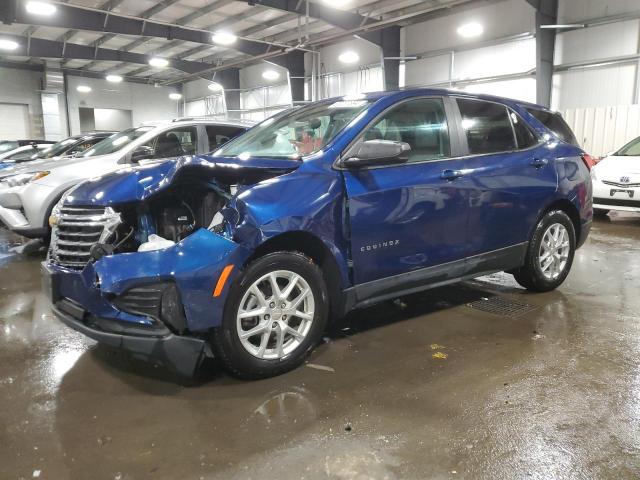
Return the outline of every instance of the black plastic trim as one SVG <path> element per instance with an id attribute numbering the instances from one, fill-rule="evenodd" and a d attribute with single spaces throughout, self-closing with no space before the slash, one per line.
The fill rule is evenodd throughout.
<path id="1" fill-rule="evenodd" d="M 52 309 L 54 314 L 58 319 L 71 328 L 101 343 L 126 350 L 147 359 L 154 359 L 181 375 L 192 377 L 205 357 L 211 355 L 204 339 L 169 334 L 161 337 L 145 336 L 134 336 L 101 331 L 90 327 L 70 314 L 63 311 L 55 304 Z"/>
<path id="2" fill-rule="evenodd" d="M 519 244 L 450 262 L 357 285 L 344 291 L 346 296 L 345 311 L 368 306 L 375 303 L 399 296 L 405 295 L 496 272 L 510 270 L 523 265 L 528 245 L 528 241 Z"/>

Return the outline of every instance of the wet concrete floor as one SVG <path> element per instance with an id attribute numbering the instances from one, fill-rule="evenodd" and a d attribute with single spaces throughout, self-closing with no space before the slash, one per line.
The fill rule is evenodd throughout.
<path id="1" fill-rule="evenodd" d="M 527 294 L 505 273 L 419 294 L 351 314 L 334 328 L 304 367 L 280 377 L 256 382 L 237 381 L 212 364 L 196 382 L 186 382 L 164 371 L 98 345 L 54 320 L 40 290 L 39 263 L 45 255 L 33 248 L 15 253 L 19 240 L 0 230 L 0 478 L 83 479 L 397 479 L 545 479 L 640 478 L 640 216 L 622 215 L 596 222 L 588 243 L 578 252 L 570 278 L 559 290 L 545 294 Z M 486 312 L 487 307 L 498 307 L 499 313 Z"/>

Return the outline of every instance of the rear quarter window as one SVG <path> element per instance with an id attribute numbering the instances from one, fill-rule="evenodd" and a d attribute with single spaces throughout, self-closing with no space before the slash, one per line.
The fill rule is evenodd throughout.
<path id="1" fill-rule="evenodd" d="M 526 108 L 526 110 L 559 138 L 563 141 L 579 147 L 579 144 L 574 134 L 571 129 L 559 113 L 552 112 L 531 108 Z"/>

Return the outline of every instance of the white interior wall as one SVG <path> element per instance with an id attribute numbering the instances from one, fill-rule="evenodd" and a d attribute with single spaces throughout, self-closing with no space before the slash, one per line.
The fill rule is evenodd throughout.
<path id="1" fill-rule="evenodd" d="M 365 40 L 358 38 L 355 38 L 324 47 L 319 50 L 319 59 L 323 69 L 323 73 L 346 72 L 352 72 L 356 71 L 363 66 L 379 66 L 381 62 L 381 49 L 377 46 Z M 360 58 L 358 62 L 350 65 L 346 65 L 340 62 L 338 58 L 344 51 L 353 51 L 357 53 Z"/>
<path id="2" fill-rule="evenodd" d="M 180 115 L 178 108 L 181 103 L 168 98 L 169 93 L 173 92 L 176 88 L 162 87 L 156 87 L 148 85 L 125 82 L 114 84 L 101 79 L 86 78 L 71 76 L 67 77 L 69 113 L 72 134 L 80 133 L 79 107 L 130 110 L 134 127 L 144 122 L 170 120 Z M 87 85 L 93 89 L 88 93 L 81 93 L 76 90 L 78 85 Z"/>
<path id="3" fill-rule="evenodd" d="M 560 112 L 572 129 L 584 149 L 592 155 L 603 156 L 619 148 L 640 135 L 640 104 L 609 107 L 594 107 L 567 109 Z"/>
<path id="4" fill-rule="evenodd" d="M 28 70 L 14 69 L 0 67 L 0 103 L 23 105 L 27 105 L 29 120 L 29 136 L 36 138 L 44 138 L 42 108 L 41 97 L 39 91 L 41 87 L 42 77 L 42 72 Z"/>
<path id="5" fill-rule="evenodd" d="M 427 86 L 451 86 L 478 93 L 497 94 L 528 101 L 535 101 L 535 81 L 530 78 L 520 78 L 505 80 L 490 80 L 480 83 L 470 81 L 505 75 L 526 74 L 536 67 L 535 39 L 527 36 L 536 30 L 534 9 L 522 0 L 504 0 L 499 2 L 482 6 L 452 15 L 446 16 L 404 28 L 403 55 L 423 57 L 413 61 L 407 61 L 405 68 L 405 83 L 406 87 Z M 475 21 L 483 25 L 485 31 L 480 37 L 465 39 L 456 32 L 459 26 Z M 476 48 L 469 48 L 480 41 L 489 44 Z"/>
<path id="6" fill-rule="evenodd" d="M 411 55 L 440 50 L 453 49 L 474 44 L 480 41 L 486 41 L 535 31 L 535 20 L 533 8 L 524 0 L 504 0 L 494 3 L 485 5 L 454 14 L 445 16 L 409 26 L 405 30 L 405 55 Z M 484 26 L 483 36 L 470 39 L 466 39 L 457 34 L 457 27 L 470 22 L 478 22 Z"/>
<path id="7" fill-rule="evenodd" d="M 553 108 L 563 110 L 576 108 L 627 105 L 638 101 L 636 95 L 638 66 L 636 61 L 623 64 L 606 65 L 584 68 L 577 68 L 556 73 L 554 77 L 554 89 L 552 99 Z M 603 62 L 608 59 L 640 53 L 640 20 L 630 20 L 561 33 L 557 34 L 557 40 L 555 62 L 555 66 L 589 62 Z M 578 13 L 567 6 L 575 4 L 577 0 L 563 0 L 563 10 L 569 10 L 575 21 L 587 21 L 592 16 L 574 17 Z M 617 11 L 623 2 L 611 2 L 611 11 Z M 592 1 L 588 6 L 593 11 L 602 12 Z M 640 3 L 634 2 L 639 10 Z"/>

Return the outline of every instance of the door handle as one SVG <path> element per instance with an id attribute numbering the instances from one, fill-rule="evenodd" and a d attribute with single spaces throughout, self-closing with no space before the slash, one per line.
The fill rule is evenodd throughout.
<path id="1" fill-rule="evenodd" d="M 463 172 L 459 170 L 455 170 L 447 169 L 442 172 L 440 177 L 444 180 L 451 181 L 455 180 L 463 176 Z"/>
<path id="2" fill-rule="evenodd" d="M 544 158 L 540 158 L 542 159 L 535 159 L 531 161 L 530 165 L 536 168 L 537 169 L 541 168 L 548 164 L 548 160 Z"/>

